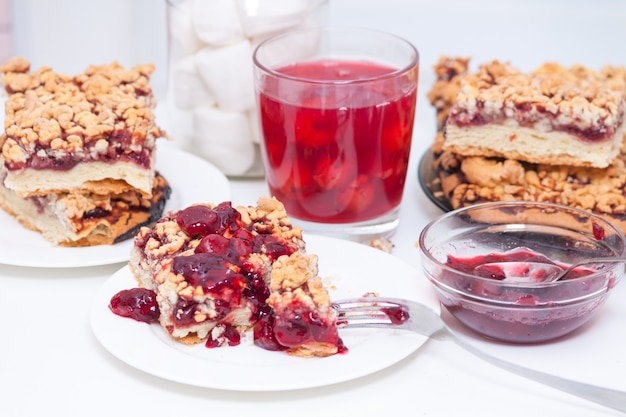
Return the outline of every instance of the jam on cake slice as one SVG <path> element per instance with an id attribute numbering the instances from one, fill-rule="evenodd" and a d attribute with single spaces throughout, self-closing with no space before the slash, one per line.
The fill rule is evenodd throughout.
<path id="1" fill-rule="evenodd" d="M 17 57 L 9 60 L 0 67 L 4 88 L 9 97 L 5 104 L 4 137 L 2 141 L 2 155 L 7 173 L 4 185 L 20 195 L 40 195 L 56 192 L 92 190 L 98 181 L 114 180 L 127 184 L 128 189 L 137 190 L 149 196 L 153 187 L 156 138 L 164 136 L 164 132 L 156 126 L 153 111 L 155 104 L 149 78 L 154 69 L 153 65 L 141 65 L 127 70 L 116 62 L 108 65 L 91 66 L 82 73 L 73 77 L 55 72 L 46 66 L 30 73 L 30 62 L 23 58 Z"/>
<path id="2" fill-rule="evenodd" d="M 158 320 L 167 333 L 183 343 L 204 343 L 208 347 L 240 344 L 240 337 L 250 330 L 256 345 L 269 350 L 279 350 L 300 356 L 329 356 L 346 350 L 337 332 L 335 311 L 318 274 L 317 257 L 306 252 L 300 228 L 292 227 L 282 204 L 274 198 L 260 198 L 256 206 L 239 206 L 234 209 L 228 201 L 217 205 L 199 204 L 165 215 L 151 227 L 142 228 L 136 237 L 129 265 L 137 280 L 139 288 L 122 291 L 111 299 L 111 308 L 117 314 L 136 317 L 138 300 L 147 298 L 153 301 L 157 313 L 142 321 Z"/>
<path id="3" fill-rule="evenodd" d="M 465 156 L 496 156 L 534 163 L 605 168 L 614 161 L 623 145 L 626 128 L 624 113 L 626 97 L 626 73 L 625 69 L 607 66 L 597 72 L 578 65 L 568 69 L 554 63 L 547 63 L 530 73 L 523 73 L 508 64 L 495 61 L 480 66 L 476 73 L 470 73 L 456 80 L 461 82 L 445 124 L 445 134 L 444 149 Z M 451 84 L 452 92 L 457 87 Z"/>
<path id="4" fill-rule="evenodd" d="M 154 180 L 151 196 L 132 190 L 126 190 L 127 186 L 121 186 L 119 192 L 110 192 L 115 184 L 107 185 L 103 193 L 94 192 L 76 193 L 54 193 L 38 196 L 22 197 L 2 185 L 2 173 L 0 169 L 0 207 L 21 223 L 24 227 L 41 233 L 43 237 L 55 245 L 64 246 L 88 246 L 113 244 L 133 237 L 140 227 L 148 225 L 160 218 L 170 194 L 170 187 L 166 179 L 157 173 Z"/>

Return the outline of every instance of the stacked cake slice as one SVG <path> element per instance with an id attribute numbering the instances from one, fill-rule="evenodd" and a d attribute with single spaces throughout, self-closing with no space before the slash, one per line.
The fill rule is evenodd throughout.
<path id="1" fill-rule="evenodd" d="M 544 64 L 532 73 L 524 73 L 507 64 L 495 61 L 481 66 L 476 73 L 469 74 L 461 80 L 460 88 L 447 120 L 445 130 L 446 137 L 445 148 L 466 155 L 493 156 L 524 160 L 533 163 L 559 164 L 603 168 L 609 166 L 618 155 L 623 144 L 626 125 L 624 121 L 626 81 L 623 70 L 607 67 L 598 72 L 579 66 L 568 69 L 553 63 Z"/>
<path id="2" fill-rule="evenodd" d="M 0 206 L 28 228 L 39 231 L 54 244 L 68 246 L 111 244 L 131 236 L 142 225 L 159 218 L 170 192 L 169 183 L 155 171 L 156 139 L 165 135 L 156 125 L 153 110 L 155 103 L 149 81 L 154 66 L 146 65 L 127 69 L 116 63 L 100 66 L 90 66 L 84 73 L 74 76 L 57 73 L 47 66 L 30 73 L 30 64 L 26 59 L 17 57 L 9 60 L 0 67 L 3 85 L 8 97 L 5 103 L 4 133 L 0 141 L 2 151 L 0 163 Z"/>
<path id="3" fill-rule="evenodd" d="M 476 72 L 469 71 L 469 59 L 444 57 L 435 66 L 437 81 L 427 96 L 437 112 L 438 134 L 431 149 L 443 196 L 452 209 L 483 202 L 519 200 L 552 202 L 585 209 L 608 218 L 626 231 L 626 154 L 625 143 L 626 72 L 625 68 L 608 66 L 596 71 L 578 65 L 567 69 L 555 63 L 548 63 L 529 73 L 521 72 L 509 64 L 493 61 L 479 66 Z"/>

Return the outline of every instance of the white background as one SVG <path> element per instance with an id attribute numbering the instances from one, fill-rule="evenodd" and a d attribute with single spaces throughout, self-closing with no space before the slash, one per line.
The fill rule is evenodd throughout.
<path id="1" fill-rule="evenodd" d="M 626 64 L 626 50 L 623 46 L 626 35 L 626 2 L 619 0 L 473 0 L 329 0 L 327 22 L 331 24 L 371 27 L 389 31 L 406 38 L 415 44 L 421 53 L 423 75 L 427 78 L 431 66 L 441 54 L 470 56 L 477 62 L 494 59 L 507 60 L 523 69 L 531 69 L 546 61 L 554 60 L 566 65 L 580 63 L 595 68 L 608 63 L 619 65 Z M 49 65 L 60 71 L 74 73 L 93 63 L 106 63 L 116 59 L 125 65 L 153 62 L 157 65 L 156 82 L 163 83 L 165 79 L 166 35 L 165 0 L 13 0 L 14 52 L 31 58 L 34 67 Z"/>
<path id="2" fill-rule="evenodd" d="M 122 265 L 72 269 L 37 269 L 0 265 L 0 312 L 4 324 L 0 344 L 0 415 L 8 417 L 50 415 L 79 416 L 166 416 L 214 414 L 244 416 L 400 415 L 421 416 L 475 415 L 488 416 L 527 416 L 538 415 L 574 416 L 619 415 L 598 406 L 510 374 L 484 363 L 450 342 L 432 341 L 397 366 L 356 381 L 318 389 L 279 393 L 255 394 L 201 389 L 154 378 L 120 362 L 101 347 L 90 331 L 88 316 L 93 298 L 106 279 Z M 420 93 L 410 172 L 401 213 L 401 228 L 394 240 L 394 255 L 418 266 L 415 242 L 422 226 L 441 213 L 425 196 L 415 178 L 417 160 L 434 139 L 434 113 L 424 98 L 433 81 L 432 66 L 441 54 L 470 56 L 475 63 L 493 59 L 509 61 L 522 69 L 531 69 L 548 60 L 568 65 L 579 63 L 595 68 L 605 64 L 626 65 L 626 2 L 619 0 L 528 0 L 524 1 L 462 0 L 415 1 L 411 0 L 330 0 L 329 19 L 330 24 L 374 27 L 396 33 L 414 42 L 421 54 Z M 148 62 L 156 63 L 155 91 L 164 91 L 166 48 L 165 7 L 162 0 L 17 0 L 13 2 L 14 51 L 30 58 L 34 66 L 47 65 L 72 74 L 91 64 L 106 63 L 115 59 L 126 65 Z M 585 339 L 586 332 L 571 340 L 576 348 L 564 350 L 560 365 L 581 379 L 593 374 L 608 382 L 623 382 L 626 377 L 624 358 L 626 335 L 624 331 L 626 285 L 622 282 L 593 327 L 609 322 L 615 330 L 597 339 Z M 261 181 L 231 181 L 234 204 L 252 203 L 267 189 Z M 538 362 L 554 353 L 546 348 Z"/>

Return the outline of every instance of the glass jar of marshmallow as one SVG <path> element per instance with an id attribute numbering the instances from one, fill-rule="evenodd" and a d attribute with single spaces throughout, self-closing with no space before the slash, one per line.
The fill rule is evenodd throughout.
<path id="1" fill-rule="evenodd" d="M 293 29 L 319 25 L 324 18 L 327 0 L 166 0 L 168 23 L 168 82 L 166 128 L 169 135 L 178 146 L 206 159 L 231 178 L 263 177 L 263 166 L 260 154 L 260 132 L 254 92 L 252 54 L 258 44 L 270 36 Z"/>

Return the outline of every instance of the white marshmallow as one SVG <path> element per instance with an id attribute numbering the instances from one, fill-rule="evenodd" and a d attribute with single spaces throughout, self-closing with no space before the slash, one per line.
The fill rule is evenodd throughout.
<path id="1" fill-rule="evenodd" d="M 244 33 L 250 37 L 254 37 L 266 34 L 282 31 L 301 25 L 307 21 L 311 11 L 320 0 L 241 0 L 238 3 Z"/>
<path id="2" fill-rule="evenodd" d="M 172 66 L 170 76 L 171 96 L 176 106 L 183 109 L 190 109 L 201 106 L 213 106 L 216 102 L 214 98 L 198 73 L 196 69 L 194 57 L 191 55 L 181 59 Z"/>
<path id="3" fill-rule="evenodd" d="M 194 28 L 199 39 L 210 45 L 224 45 L 244 39 L 244 35 L 236 5 L 234 0 L 192 0 L 192 7 L 191 14 Z"/>
<path id="4" fill-rule="evenodd" d="M 204 47 L 194 55 L 196 68 L 221 109 L 227 111 L 245 111 L 255 105 L 254 92 L 252 54 L 252 49 L 249 41 L 242 41 L 234 44 L 218 48 Z"/>
<path id="5" fill-rule="evenodd" d="M 228 112 L 212 107 L 202 107 L 194 110 L 193 115 L 194 140 L 193 147 L 193 152 L 198 154 L 212 163 L 227 175 L 236 176 L 245 174 L 255 162 L 255 146 L 252 140 L 250 126 L 246 114 L 242 112 Z"/>
<path id="6" fill-rule="evenodd" d="M 194 29 L 192 21 L 192 0 L 178 2 L 177 4 L 169 5 L 170 11 L 168 15 L 168 22 L 171 41 L 178 43 L 169 50 L 175 51 L 182 55 L 186 55 L 194 52 L 201 47 L 201 42 Z"/>

